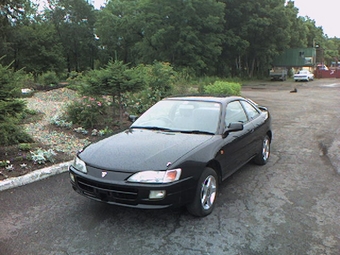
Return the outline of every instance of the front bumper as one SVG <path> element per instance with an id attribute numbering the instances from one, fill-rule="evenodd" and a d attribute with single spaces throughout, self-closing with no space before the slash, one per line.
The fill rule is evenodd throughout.
<path id="1" fill-rule="evenodd" d="M 298 77 L 294 77 L 295 82 L 296 81 L 300 81 L 304 80 L 308 81 L 309 80 L 308 76 L 300 76 Z"/>
<path id="2" fill-rule="evenodd" d="M 187 178 L 174 183 L 162 184 L 150 184 L 130 183 L 125 181 L 130 174 L 126 174 L 119 172 L 109 172 L 108 176 L 113 178 L 100 178 L 79 172 L 70 165 L 69 172 L 72 175 L 71 182 L 73 189 L 78 193 L 94 200 L 116 205 L 146 209 L 159 209 L 171 207 L 177 207 L 189 203 L 193 200 L 196 188 L 196 183 L 193 178 Z M 161 199 L 149 199 L 150 191 L 161 191 L 159 190 L 165 191 L 165 196 Z"/>

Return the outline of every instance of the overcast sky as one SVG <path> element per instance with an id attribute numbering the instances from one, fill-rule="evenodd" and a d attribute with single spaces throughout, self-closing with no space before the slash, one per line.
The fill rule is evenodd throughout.
<path id="1" fill-rule="evenodd" d="M 329 38 L 336 37 L 340 38 L 340 24 L 339 20 L 340 14 L 340 0 L 324 0 L 320 1 L 314 0 L 295 0 L 295 5 L 299 10 L 299 16 L 307 16 L 316 21 L 316 25 L 322 27 L 325 34 L 327 34 Z M 96 0 L 99 1 L 101 0 Z"/>

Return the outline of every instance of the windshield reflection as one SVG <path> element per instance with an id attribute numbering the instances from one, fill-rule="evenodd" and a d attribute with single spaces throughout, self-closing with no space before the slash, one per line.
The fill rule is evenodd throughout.
<path id="1" fill-rule="evenodd" d="M 163 100 L 157 103 L 149 109 L 132 124 L 131 128 L 141 128 L 177 132 L 214 134 L 217 132 L 221 111 L 221 105 L 215 102 L 180 100 L 168 99 L 170 100 Z"/>

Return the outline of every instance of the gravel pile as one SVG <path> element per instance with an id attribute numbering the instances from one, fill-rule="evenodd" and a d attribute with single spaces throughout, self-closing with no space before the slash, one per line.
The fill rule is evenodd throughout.
<path id="1" fill-rule="evenodd" d="M 76 92 L 66 88 L 61 88 L 53 90 L 41 92 L 37 92 L 31 97 L 26 99 L 28 109 L 34 110 L 43 114 L 43 118 L 37 122 L 33 123 L 25 124 L 26 132 L 32 136 L 34 140 L 38 141 L 56 151 L 63 152 L 70 155 L 73 155 L 86 144 L 89 142 L 87 138 L 81 139 L 69 132 L 56 131 L 55 129 L 51 128 L 50 122 L 52 117 L 56 115 L 61 115 L 66 104 L 78 97 Z"/>

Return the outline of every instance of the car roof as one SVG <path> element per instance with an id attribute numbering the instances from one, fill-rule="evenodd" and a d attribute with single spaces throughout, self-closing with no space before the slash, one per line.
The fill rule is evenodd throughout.
<path id="1" fill-rule="evenodd" d="M 166 100 L 174 100 L 193 101 L 199 101 L 212 102 L 216 102 L 220 103 L 225 104 L 232 101 L 237 100 L 244 99 L 243 97 L 235 96 L 181 96 L 177 97 L 170 97 L 163 99 Z"/>

